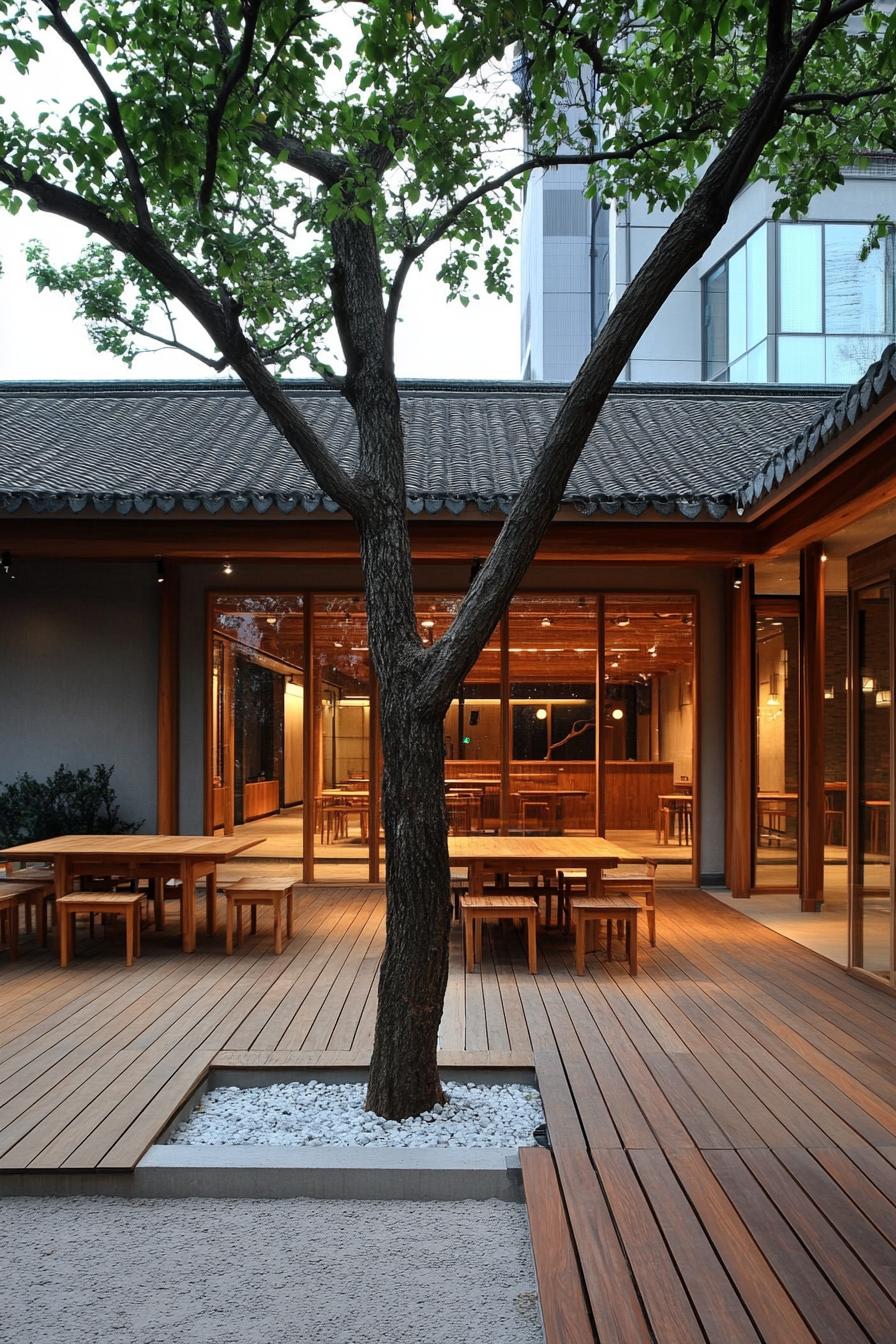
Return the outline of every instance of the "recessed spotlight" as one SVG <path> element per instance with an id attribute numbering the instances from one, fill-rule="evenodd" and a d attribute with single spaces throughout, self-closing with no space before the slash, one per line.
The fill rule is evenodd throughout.
<path id="1" fill-rule="evenodd" d="M 624 711 L 620 708 L 617 707 L 612 710 L 611 716 L 614 720 L 618 721 L 623 719 L 624 715 Z"/>
<path id="2" fill-rule="evenodd" d="M 546 708 L 540 707 L 536 712 L 536 718 L 539 720 L 546 720 L 548 716 L 548 712 Z"/>
<path id="3" fill-rule="evenodd" d="M 223 567 L 223 574 L 230 576 L 233 572 L 233 568 L 229 558 L 224 560 Z"/>

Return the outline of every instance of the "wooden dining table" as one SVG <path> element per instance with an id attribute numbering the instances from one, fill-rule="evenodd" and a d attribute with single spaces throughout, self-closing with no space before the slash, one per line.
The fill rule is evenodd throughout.
<path id="1" fill-rule="evenodd" d="M 0 853 L 0 861 L 41 861 L 52 863 L 54 870 L 54 893 L 58 898 L 72 890 L 72 881 L 80 875 L 117 876 L 128 878 L 148 877 L 160 882 L 176 877 L 182 885 L 182 948 L 187 953 L 196 949 L 196 879 L 206 878 L 211 896 L 207 904 L 208 932 L 214 932 L 214 901 L 217 864 L 231 859 L 260 843 L 260 839 L 243 839 L 230 836 L 142 835 L 95 835 L 66 835 L 10 847 Z"/>
<path id="2" fill-rule="evenodd" d="M 587 836 L 490 836 L 448 836 L 449 859 L 452 866 L 467 868 L 471 893 L 482 891 L 485 872 L 540 873 L 562 869 L 585 869 L 588 896 L 600 896 L 600 870 L 624 864 L 643 862 L 643 856 L 601 837 Z"/>

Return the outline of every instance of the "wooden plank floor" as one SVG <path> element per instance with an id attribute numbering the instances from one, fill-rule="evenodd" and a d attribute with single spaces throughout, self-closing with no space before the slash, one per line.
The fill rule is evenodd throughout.
<path id="1" fill-rule="evenodd" d="M 497 927 L 487 936 L 482 971 L 466 977 L 455 934 L 441 1040 L 443 1063 L 537 1064 L 551 1136 L 558 1196 L 544 1195 L 553 1228 L 566 1216 L 565 1273 L 574 1272 L 597 1339 L 630 1341 L 887 1341 L 896 1340 L 896 1000 L 847 976 L 841 969 L 696 891 L 660 891 L 657 948 L 642 942 L 637 980 L 618 963 L 590 957 L 585 978 L 574 976 L 569 945 L 554 934 L 542 938 L 539 976 L 528 975 L 521 944 Z M 269 922 L 231 958 L 201 936 L 197 955 L 182 956 L 174 926 L 163 939 L 147 935 L 143 959 L 127 971 L 114 948 L 82 943 L 74 966 L 61 972 L 48 954 L 26 950 L 17 965 L 0 968 L 0 1169 L 18 1172 L 131 1169 L 211 1064 L 367 1063 L 372 1040 L 377 972 L 384 932 L 382 895 L 368 888 L 301 889 L 296 935 L 280 958 L 271 955 Z M 548 1249 L 557 1239 L 539 1229 L 535 1243 Z"/>

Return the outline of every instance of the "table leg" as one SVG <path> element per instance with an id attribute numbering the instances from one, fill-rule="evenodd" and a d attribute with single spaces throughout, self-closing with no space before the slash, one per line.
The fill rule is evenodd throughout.
<path id="1" fill-rule="evenodd" d="M 226 955 L 232 955 L 233 951 L 234 919 L 234 902 L 229 892 L 225 895 L 226 903 L 226 920 L 225 947 Z"/>
<path id="2" fill-rule="evenodd" d="M 629 957 L 629 968 L 632 976 L 636 976 L 638 971 L 638 912 L 633 910 L 627 922 L 627 933 Z"/>
<path id="3" fill-rule="evenodd" d="M 35 921 L 36 933 L 40 946 L 46 948 L 47 944 L 47 908 L 48 896 L 45 894 L 41 894 L 36 903 L 35 912 Z"/>
<path id="4" fill-rule="evenodd" d="M 206 931 L 208 936 L 214 936 L 217 930 L 216 917 L 216 896 L 217 892 L 216 877 L 216 867 L 213 866 L 211 872 L 206 875 Z"/>
<path id="5" fill-rule="evenodd" d="M 134 958 L 134 910 L 132 906 L 125 913 L 125 937 L 126 967 L 132 967 Z"/>
<path id="6" fill-rule="evenodd" d="M 292 940 L 293 934 L 293 924 L 294 900 L 293 889 L 290 887 L 287 894 L 287 938 Z"/>
<path id="7" fill-rule="evenodd" d="M 274 927 L 274 949 L 276 954 L 281 954 L 283 949 L 283 933 L 282 920 L 283 916 L 282 905 L 282 896 L 275 893 L 273 905 Z"/>
<path id="8" fill-rule="evenodd" d="M 180 876 L 182 896 L 182 948 L 185 953 L 195 952 L 196 944 L 195 911 L 196 896 L 195 889 L 195 877 L 192 865 L 189 861 L 182 861 L 180 865 Z"/>
<path id="9" fill-rule="evenodd" d="M 584 976 L 585 970 L 585 933 L 587 921 L 583 917 L 582 911 L 578 911 L 574 916 L 575 940 L 575 952 L 576 972 L 577 976 Z"/>
<path id="10" fill-rule="evenodd" d="M 473 924 L 473 920 L 469 910 L 463 911 L 463 920 L 465 955 L 465 968 L 467 973 L 471 973 L 473 969 L 474 960 Z"/>

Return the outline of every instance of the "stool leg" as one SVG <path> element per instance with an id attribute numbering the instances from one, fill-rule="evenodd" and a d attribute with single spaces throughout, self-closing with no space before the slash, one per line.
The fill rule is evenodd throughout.
<path id="1" fill-rule="evenodd" d="M 141 906 L 137 906 L 135 912 L 135 933 L 134 937 L 135 957 L 140 958 L 142 954 L 142 947 Z"/>
<path id="2" fill-rule="evenodd" d="M 575 940 L 575 950 L 576 972 L 577 976 L 584 976 L 585 970 L 585 935 L 587 922 L 580 912 L 574 916 Z"/>
<path id="3" fill-rule="evenodd" d="M 656 946 L 656 913 L 654 901 L 649 898 L 647 908 L 647 914 L 649 938 L 651 946 Z"/>
<path id="4" fill-rule="evenodd" d="M 72 949 L 72 924 L 73 914 L 67 909 L 63 908 L 62 912 L 58 916 L 58 935 L 60 967 L 66 967 L 70 964 Z"/>
<path id="5" fill-rule="evenodd" d="M 126 967 L 132 967 L 134 959 L 134 908 L 130 907 L 124 912 L 125 934 L 125 951 Z"/>
<path id="6" fill-rule="evenodd" d="M 226 921 L 225 944 L 225 951 L 228 956 L 233 954 L 234 914 L 234 900 L 228 891 L 226 898 Z"/>
<path id="7" fill-rule="evenodd" d="M 274 936 L 274 949 L 276 954 L 281 954 L 283 949 L 282 905 L 282 896 L 275 895 L 273 906 Z"/>
<path id="8" fill-rule="evenodd" d="M 638 919 L 638 912 L 634 910 L 627 926 L 628 934 L 629 967 L 631 976 L 636 976 L 638 969 L 638 931 L 637 927 Z"/>
<path id="9" fill-rule="evenodd" d="M 483 925 L 485 921 L 481 918 L 474 918 L 474 958 L 481 966 L 482 960 Z"/>
<path id="10" fill-rule="evenodd" d="M 164 879 L 157 877 L 151 879 L 155 929 L 158 933 L 164 930 L 165 924 Z"/>
<path id="11" fill-rule="evenodd" d="M 612 960 L 612 943 L 613 921 L 609 917 L 606 921 L 607 927 L 607 959 L 608 961 Z"/>
<path id="12" fill-rule="evenodd" d="M 463 910 L 463 923 L 465 954 L 465 968 L 468 973 L 472 972 L 474 963 L 474 946 L 472 922 L 472 917 L 468 910 Z"/>
<path id="13" fill-rule="evenodd" d="M 528 952 L 529 972 L 534 975 L 537 974 L 537 943 L 536 920 L 536 911 L 529 912 L 527 920 L 528 930 Z"/>
<path id="14" fill-rule="evenodd" d="M 32 931 L 32 907 L 29 900 L 25 905 L 25 932 L 29 935 Z"/>
<path id="15" fill-rule="evenodd" d="M 16 961 L 18 949 L 17 947 L 19 918 L 18 904 L 14 904 L 6 913 L 7 921 L 7 942 L 10 961 Z"/>
<path id="16" fill-rule="evenodd" d="M 243 935 L 243 907 L 242 903 L 236 903 L 236 940 L 237 946 L 241 946 Z"/>
<path id="17" fill-rule="evenodd" d="M 257 931 L 257 905 L 252 902 L 250 909 L 250 932 L 254 935 Z"/>
<path id="18" fill-rule="evenodd" d="M 40 947 L 47 948 L 47 897 L 42 895 L 37 901 L 35 911 L 36 932 Z"/>
<path id="19" fill-rule="evenodd" d="M 209 936 L 214 936 L 216 933 L 216 891 L 214 878 L 210 875 L 206 880 L 206 931 Z"/>
<path id="20" fill-rule="evenodd" d="M 290 887 L 287 894 L 287 939 L 292 939 L 293 935 L 293 923 L 294 901 L 293 889 Z"/>

